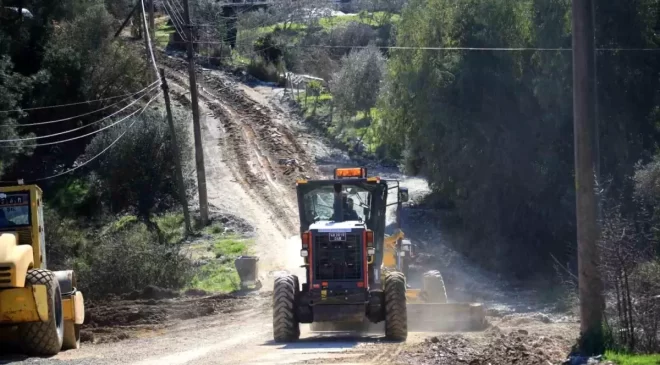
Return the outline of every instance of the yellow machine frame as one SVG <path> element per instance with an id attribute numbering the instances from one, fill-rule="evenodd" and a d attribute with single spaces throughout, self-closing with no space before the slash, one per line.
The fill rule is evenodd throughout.
<path id="1" fill-rule="evenodd" d="M 20 205 L 19 199 L 14 203 L 3 201 L 9 193 L 25 192 L 29 194 L 30 222 L 29 226 L 23 226 L 0 229 L 0 324 L 17 325 L 34 322 L 45 322 L 49 320 L 49 299 L 46 285 L 25 283 L 28 270 L 46 268 L 42 190 L 37 185 L 17 185 L 19 186 L 0 187 L 0 205 Z M 82 293 L 76 290 L 76 279 L 73 271 L 58 271 L 52 272 L 58 283 L 61 294 L 61 307 L 64 326 L 62 344 L 62 348 L 78 348 L 80 339 L 80 327 L 84 321 L 84 299 Z M 0 338 L 5 336 L 8 327 L 0 327 Z M 53 355 L 52 350 L 48 351 L 52 353 L 41 353 L 47 355 Z M 32 349 L 37 353 L 39 349 Z"/>
<path id="2" fill-rule="evenodd" d="M 411 329 L 430 330 L 454 330 L 483 329 L 485 325 L 485 313 L 482 303 L 448 303 L 443 280 L 437 271 L 437 277 L 424 277 L 423 288 L 407 288 L 406 293 L 408 316 L 408 324 Z M 404 257 L 408 258 L 412 251 L 411 242 L 404 239 L 405 235 L 401 228 L 400 214 L 402 209 L 402 199 L 399 191 L 396 206 L 396 220 L 397 230 L 391 235 L 386 235 L 384 241 L 382 268 L 382 275 L 391 270 L 402 272 L 408 277 L 408 271 L 404 262 Z M 399 187 L 397 181 L 396 190 L 404 190 L 407 199 L 407 191 Z M 434 282 L 440 286 L 430 284 Z M 442 293 L 437 292 L 439 289 Z"/>

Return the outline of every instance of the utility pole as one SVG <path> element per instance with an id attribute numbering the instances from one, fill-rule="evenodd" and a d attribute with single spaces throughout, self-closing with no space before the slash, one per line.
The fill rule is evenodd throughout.
<path id="1" fill-rule="evenodd" d="M 594 59 L 595 61 L 594 35 L 593 0 L 572 0 L 573 83 L 574 137 L 577 230 L 578 250 L 578 272 L 581 328 L 580 333 L 580 348 L 584 355 L 602 354 L 604 349 L 602 326 L 604 304 L 599 267 L 599 255 L 597 243 L 599 238 L 597 219 L 597 203 L 595 191 L 595 176 L 596 171 L 595 155 L 596 139 L 595 110 L 596 100 Z"/>
<path id="2" fill-rule="evenodd" d="M 186 30 L 187 44 L 187 52 L 190 88 L 193 119 L 193 126 L 195 149 L 196 165 L 199 195 L 200 214 L 200 218 L 202 226 L 206 225 L 208 221 L 208 207 L 206 181 L 203 149 L 202 142 L 198 101 L 198 94 L 194 63 L 193 36 L 188 0 L 183 0 L 184 12 L 184 26 Z"/>
<path id="3" fill-rule="evenodd" d="M 186 235 L 192 233 L 192 229 L 187 200 L 183 175 L 179 148 L 171 109 L 168 84 L 166 79 L 164 69 L 160 67 L 159 71 L 162 84 L 162 88 L 164 96 L 168 122 L 171 133 L 171 143 L 175 161 L 176 179 L 180 197 L 180 201 L 183 211 L 186 230 Z"/>
<path id="4" fill-rule="evenodd" d="M 154 10 L 155 12 L 154 4 L 154 0 L 149 0 L 149 26 L 152 32 L 152 36 L 155 35 L 155 19 Z"/>
<path id="5" fill-rule="evenodd" d="M 120 27 L 117 31 L 114 36 L 114 38 L 116 38 L 120 35 L 122 31 L 130 21 L 133 16 L 133 15 L 140 5 L 140 4 L 139 0 L 133 7 L 132 9 Z"/>

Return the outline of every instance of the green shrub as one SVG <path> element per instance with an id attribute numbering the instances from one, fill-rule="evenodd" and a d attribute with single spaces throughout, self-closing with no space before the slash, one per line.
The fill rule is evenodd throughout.
<path id="1" fill-rule="evenodd" d="M 280 76 L 277 66 L 271 62 L 269 62 L 260 57 L 256 57 L 256 58 L 252 60 L 248 66 L 248 73 L 258 79 L 263 81 L 270 82 L 275 82 L 279 84 L 283 83 L 284 81 Z"/>
<path id="2" fill-rule="evenodd" d="M 176 225 L 181 221 L 177 215 L 169 214 L 156 219 L 171 244 L 159 245 L 157 236 L 133 215 L 125 215 L 100 227 L 89 226 L 86 222 L 63 218 L 51 209 L 45 209 L 45 215 L 47 256 L 49 268 L 57 270 L 66 269 L 74 269 L 78 277 L 79 288 L 90 298 L 97 298 L 110 293 L 119 294 L 142 289 L 150 284 L 166 288 L 177 289 L 182 288 L 189 284 L 194 276 L 192 264 L 181 252 L 181 245 L 173 243 L 179 241 Z"/>

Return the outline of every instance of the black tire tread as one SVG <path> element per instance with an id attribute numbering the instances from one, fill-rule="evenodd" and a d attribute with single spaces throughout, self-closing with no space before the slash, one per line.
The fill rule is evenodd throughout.
<path id="1" fill-rule="evenodd" d="M 299 290 L 294 287 L 298 282 L 298 278 L 293 275 L 279 276 L 275 279 L 273 297 L 273 332 L 275 342 L 291 342 L 299 339 L 300 333 L 300 326 L 296 316 L 295 305 L 295 301 L 296 295 Z"/>
<path id="2" fill-rule="evenodd" d="M 438 303 L 442 304 L 447 303 L 447 296 L 445 284 L 442 276 L 439 271 L 435 270 L 425 272 L 424 277 L 424 289 L 428 302 L 433 303 Z"/>
<path id="3" fill-rule="evenodd" d="M 407 320 L 406 289 L 405 276 L 400 272 L 391 272 L 386 275 L 384 286 L 385 316 L 385 335 L 388 340 L 399 341 L 406 341 L 408 332 Z"/>
<path id="4" fill-rule="evenodd" d="M 49 320 L 45 322 L 32 322 L 19 325 L 19 332 L 22 347 L 26 353 L 43 356 L 53 356 L 60 352 L 63 342 L 63 336 L 58 331 L 55 314 L 55 296 L 59 294 L 59 284 L 55 276 L 51 271 L 44 269 L 33 269 L 27 271 L 26 281 L 26 285 L 46 285 L 49 304 Z"/>

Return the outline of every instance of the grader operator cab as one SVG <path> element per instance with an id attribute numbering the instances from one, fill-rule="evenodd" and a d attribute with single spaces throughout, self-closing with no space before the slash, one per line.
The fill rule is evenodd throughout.
<path id="1" fill-rule="evenodd" d="M 438 275 L 430 275 L 427 286 L 422 289 L 407 289 L 405 273 L 409 262 L 405 255 L 411 252 L 410 241 L 404 240 L 400 229 L 392 236 L 385 235 L 388 192 L 396 188 L 396 202 L 399 215 L 402 203 L 408 200 L 407 190 L 394 181 L 367 176 L 366 168 L 338 168 L 332 180 L 298 180 L 297 191 L 300 222 L 301 247 L 300 254 L 304 260 L 305 280 L 301 285 L 298 277 L 290 274 L 277 277 L 274 284 L 273 305 L 273 328 L 275 342 L 288 342 L 297 340 L 300 335 L 299 323 L 375 323 L 384 322 L 386 339 L 404 341 L 407 337 L 411 315 L 414 323 L 422 324 L 428 320 L 445 317 L 448 313 L 461 316 L 467 313 L 472 316 L 466 319 L 471 322 L 483 320 L 483 311 L 470 309 L 481 305 L 446 303 L 446 299 L 435 304 L 429 301 L 438 298 Z"/>
<path id="2" fill-rule="evenodd" d="M 41 356 L 52 356 L 63 350 L 80 348 L 80 328 L 84 320 L 83 294 L 76 289 L 76 278 L 73 271 L 51 271 L 47 269 L 46 258 L 42 192 L 40 188 L 34 185 L 21 185 L 10 187 L 0 187 L 0 339 L 5 340 L 17 340 L 24 351 L 29 354 Z"/>

